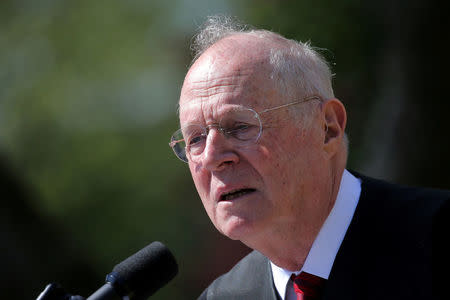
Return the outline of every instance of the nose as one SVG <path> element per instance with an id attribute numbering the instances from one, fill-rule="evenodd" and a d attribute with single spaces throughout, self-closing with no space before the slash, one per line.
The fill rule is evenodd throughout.
<path id="1" fill-rule="evenodd" d="M 236 152 L 234 147 L 232 141 L 225 136 L 218 128 L 210 128 L 207 138 L 205 148 L 203 152 L 201 160 L 204 168 L 210 171 L 218 171 L 223 169 L 227 166 L 239 162 L 239 156 Z"/>

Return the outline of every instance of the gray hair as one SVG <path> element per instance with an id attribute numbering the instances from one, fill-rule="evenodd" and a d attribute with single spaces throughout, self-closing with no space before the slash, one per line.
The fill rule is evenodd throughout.
<path id="1" fill-rule="evenodd" d="M 285 95 L 294 99 L 313 95 L 317 95 L 324 99 L 330 99 L 334 97 L 331 81 L 332 74 L 326 61 L 310 44 L 288 39 L 276 33 L 267 30 L 255 29 L 238 21 L 234 18 L 227 16 L 218 15 L 208 17 L 206 21 L 194 37 L 191 45 L 191 49 L 194 57 L 193 62 L 211 46 L 220 40 L 231 35 L 242 34 L 247 34 L 259 38 L 273 41 L 277 46 L 270 49 L 269 58 L 269 64 L 274 68 L 270 75 L 272 79 L 277 81 Z"/>
<path id="2" fill-rule="evenodd" d="M 332 87 L 332 79 L 333 75 L 327 62 L 324 58 L 318 51 L 323 49 L 312 47 L 309 42 L 305 43 L 285 38 L 279 34 L 267 30 L 255 29 L 248 25 L 241 23 L 235 18 L 219 15 L 208 17 L 206 21 L 200 28 L 198 32 L 194 37 L 191 44 L 191 49 L 193 56 L 192 64 L 211 46 L 222 39 L 232 35 L 241 34 L 247 34 L 259 38 L 273 41 L 278 45 L 270 49 L 269 56 L 269 63 L 272 67 L 271 79 L 276 80 L 282 90 L 286 96 L 293 100 L 314 95 L 320 96 L 322 100 L 334 98 L 334 93 Z M 313 106 L 309 105 L 306 109 L 305 105 L 301 111 L 297 110 L 296 114 L 302 118 L 302 125 L 309 127 L 313 110 Z M 344 134 L 343 146 L 348 154 L 349 140 L 347 134 Z"/>

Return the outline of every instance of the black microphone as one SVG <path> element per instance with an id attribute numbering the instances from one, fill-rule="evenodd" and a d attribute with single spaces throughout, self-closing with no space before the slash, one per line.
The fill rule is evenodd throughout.
<path id="1" fill-rule="evenodd" d="M 145 300 L 176 276 L 178 272 L 178 266 L 174 257 L 167 247 L 159 242 L 155 241 L 115 266 L 112 272 L 106 276 L 106 283 L 99 289 L 86 299 L 89 300 L 123 300 L 127 299 L 134 300 Z"/>

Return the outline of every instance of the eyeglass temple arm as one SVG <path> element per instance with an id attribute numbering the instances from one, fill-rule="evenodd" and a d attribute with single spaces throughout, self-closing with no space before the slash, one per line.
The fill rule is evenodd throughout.
<path id="1" fill-rule="evenodd" d="M 179 142 L 183 141 L 185 139 L 182 139 L 178 140 L 174 140 L 169 142 L 169 146 L 172 147 Z"/>
<path id="2" fill-rule="evenodd" d="M 301 100 L 289 103 L 275 107 L 266 109 L 260 112 L 259 113 L 259 114 L 271 111 L 282 108 L 290 106 L 301 103 L 316 99 L 319 100 L 321 100 L 322 99 L 318 96 L 310 96 Z"/>

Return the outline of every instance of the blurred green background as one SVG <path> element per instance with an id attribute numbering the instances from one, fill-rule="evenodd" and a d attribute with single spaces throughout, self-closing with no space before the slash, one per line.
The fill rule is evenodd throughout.
<path id="1" fill-rule="evenodd" d="M 169 136 L 177 127 L 176 105 L 183 78 L 190 62 L 189 42 L 197 27 L 211 14 L 230 14 L 257 27 L 273 30 L 291 38 L 312 42 L 330 62 L 334 73 L 335 94 L 347 106 L 349 118 L 350 157 L 349 167 L 368 175 L 407 184 L 449 189 L 450 151 L 447 88 L 448 84 L 447 25 L 442 2 L 419 0 L 340 1 L 214 0 L 189 1 L 185 0 L 96 0 L 2 0 L 0 4 L 0 253 L 1 264 L 0 287 L 3 299 L 35 299 L 48 282 L 58 281 L 70 292 L 87 296 L 103 284 L 105 275 L 120 261 L 155 240 L 164 242 L 178 259 L 181 273 L 171 283 L 156 293 L 151 299 L 195 299 L 213 278 L 229 269 L 248 249 L 219 235 L 212 226 L 202 207 L 185 164 L 177 160 L 168 146 Z"/>

